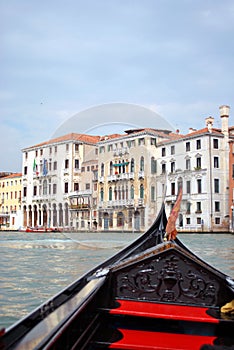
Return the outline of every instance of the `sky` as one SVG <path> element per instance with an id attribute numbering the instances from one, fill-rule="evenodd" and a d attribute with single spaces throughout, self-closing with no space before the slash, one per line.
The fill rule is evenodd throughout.
<path id="1" fill-rule="evenodd" d="M 86 121 L 83 111 L 89 110 L 94 111 L 96 106 L 120 103 L 142 106 L 154 112 L 182 133 L 187 133 L 190 126 L 199 129 L 205 127 L 205 118 L 212 115 L 215 119 L 215 126 L 220 128 L 219 105 L 227 105 L 231 106 L 229 125 L 234 125 L 233 115 L 234 57 L 234 0 L 228 0 L 60 0 L 1 0 L 0 5 L 0 131 L 0 171 L 19 172 L 22 166 L 22 149 L 50 139 L 55 134 L 57 129 L 68 123 L 76 115 L 76 132 L 95 131 Z M 120 124 L 117 116 L 110 117 L 108 121 L 111 131 Z M 124 127 L 135 124 L 134 116 L 126 114 Z M 157 128 L 157 119 L 147 120 L 143 118 L 141 123 L 152 124 L 152 128 Z M 102 125 L 102 120 L 93 115 L 94 126 Z M 99 126 L 98 133 L 103 130 Z M 107 133 L 104 127 L 103 134 Z"/>

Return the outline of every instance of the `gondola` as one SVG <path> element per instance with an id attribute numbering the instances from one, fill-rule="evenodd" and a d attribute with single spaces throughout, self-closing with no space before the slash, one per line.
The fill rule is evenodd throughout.
<path id="1" fill-rule="evenodd" d="M 234 349 L 234 318 L 233 311 L 234 289 L 234 281 L 229 277 L 205 262 L 188 249 L 177 237 L 175 228 L 167 232 L 171 215 L 167 221 L 164 204 L 150 229 L 135 241 L 118 253 L 84 275 L 38 308 L 29 315 L 2 333 L 0 340 L 0 350 L 13 349 L 22 350 L 41 349 L 77 349 L 81 350 L 104 349 L 187 349 Z M 170 223 L 174 226 L 178 211 L 178 202 Z"/>

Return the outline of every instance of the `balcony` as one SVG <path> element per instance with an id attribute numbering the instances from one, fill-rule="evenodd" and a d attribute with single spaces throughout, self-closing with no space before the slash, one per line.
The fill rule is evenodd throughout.
<path id="1" fill-rule="evenodd" d="M 129 153 L 129 148 L 127 147 L 121 147 L 123 148 L 119 148 L 115 150 L 114 151 L 114 156 L 121 156 Z"/>
<path id="2" fill-rule="evenodd" d="M 129 180 L 134 179 L 134 173 L 132 172 L 130 173 L 121 173 L 113 175 L 109 175 L 107 178 L 108 182 L 114 182 L 120 180 Z"/>
<path id="3" fill-rule="evenodd" d="M 144 171 L 139 171 L 138 174 L 138 179 L 144 179 L 145 175 L 144 176 Z"/>
<path id="4" fill-rule="evenodd" d="M 78 210 L 76 211 L 86 210 L 90 210 L 90 208 L 91 208 L 89 204 L 85 203 L 81 203 L 83 204 L 70 204 L 69 208 L 72 210 Z"/>
<path id="5" fill-rule="evenodd" d="M 92 194 L 92 190 L 90 189 L 88 190 L 78 191 L 70 192 L 69 197 L 78 197 L 91 196 Z"/>
<path id="6" fill-rule="evenodd" d="M 141 198 L 139 198 L 138 201 L 138 206 L 144 206 L 144 200 Z"/>

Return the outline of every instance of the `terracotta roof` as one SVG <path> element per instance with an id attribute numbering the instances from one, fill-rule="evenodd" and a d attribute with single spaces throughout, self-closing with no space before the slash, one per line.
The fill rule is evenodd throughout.
<path id="1" fill-rule="evenodd" d="M 12 178 L 19 177 L 23 176 L 22 175 L 22 173 L 13 173 L 11 174 L 0 178 L 0 180 Z"/>
<path id="2" fill-rule="evenodd" d="M 35 145 L 25 148 L 26 149 L 40 147 L 51 144 L 66 141 L 70 141 L 68 140 L 75 141 L 80 141 L 88 143 L 92 143 L 95 144 L 100 141 L 100 136 L 87 135 L 85 134 L 70 133 L 56 138 L 52 139 L 49 140 Z"/>

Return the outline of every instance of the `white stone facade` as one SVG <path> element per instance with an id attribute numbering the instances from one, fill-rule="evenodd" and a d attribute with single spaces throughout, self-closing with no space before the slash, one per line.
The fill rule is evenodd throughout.
<path id="1" fill-rule="evenodd" d="M 183 184 L 183 195 L 181 207 L 177 224 L 180 231 L 229 231 L 229 144 L 230 138 L 228 125 L 229 111 L 228 106 L 220 107 L 220 114 L 222 127 L 218 129 L 213 127 L 214 117 L 206 118 L 205 128 L 198 130 L 191 129 L 187 135 L 175 134 L 166 130 L 147 129 L 129 130 L 122 135 L 108 135 L 104 137 L 73 134 L 67 135 L 23 150 L 22 187 L 22 194 L 23 226 L 37 226 L 57 227 L 69 230 L 145 231 L 151 224 L 155 218 L 164 200 L 168 216 L 175 201 L 179 184 Z"/>

